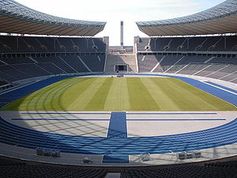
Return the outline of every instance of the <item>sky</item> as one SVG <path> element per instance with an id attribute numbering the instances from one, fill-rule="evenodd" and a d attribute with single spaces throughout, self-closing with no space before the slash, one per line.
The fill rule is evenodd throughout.
<path id="1" fill-rule="evenodd" d="M 146 36 L 145 34 L 139 31 L 135 23 L 136 21 L 140 21 L 159 20 L 173 18 L 188 15 L 205 10 L 218 4 L 225 0 L 15 0 L 18 2 L 29 7 L 42 12 L 52 15 L 68 18 L 82 20 L 102 21 L 107 23 L 104 30 L 97 35 L 98 37 L 109 36 L 110 42 L 110 46 L 115 46 L 120 44 L 120 21 L 124 21 L 124 45 L 133 45 L 134 36 Z"/>

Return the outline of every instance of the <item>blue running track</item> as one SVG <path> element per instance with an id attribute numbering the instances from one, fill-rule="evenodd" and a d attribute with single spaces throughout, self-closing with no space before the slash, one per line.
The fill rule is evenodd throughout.
<path id="1" fill-rule="evenodd" d="M 236 106 L 237 106 L 237 95 L 235 94 L 230 93 L 218 88 L 214 87 L 203 82 L 201 82 L 197 80 L 185 77 L 176 77 L 174 78 L 178 78 L 187 83 L 208 93 L 220 98 Z"/>
<path id="2" fill-rule="evenodd" d="M 38 147 L 57 149 L 61 150 L 63 152 L 73 153 L 106 155 L 111 158 L 104 158 L 104 160 L 110 160 L 111 163 L 119 155 L 123 159 L 122 162 L 128 161 L 128 155 L 141 154 L 145 153 L 156 154 L 197 150 L 209 148 L 236 143 L 237 141 L 237 119 L 224 125 L 213 128 L 195 132 L 172 135 L 147 137 L 130 137 L 126 138 L 114 136 L 116 137 L 90 137 L 78 136 L 64 135 L 46 132 L 40 132 L 38 131 L 20 127 L 12 124 L 0 118 L 0 140 L 4 143 L 34 149 Z"/>
<path id="3" fill-rule="evenodd" d="M 147 153 L 154 154 L 197 150 L 209 148 L 236 143 L 237 143 L 237 118 L 231 122 L 215 128 L 195 132 L 180 134 L 163 136 L 143 137 L 127 137 L 126 113 L 121 113 L 112 113 L 109 126 L 107 137 L 90 137 L 78 136 L 64 135 L 46 132 L 41 132 L 20 127 L 12 124 L 0 118 L 0 141 L 7 144 L 20 146 L 34 149 L 38 147 L 57 149 L 61 150 L 62 152 L 75 153 L 104 155 L 103 163 L 124 163 L 128 162 L 128 156 L 130 155 Z M 66 76 L 57 76 L 26 86 L 14 91 L 4 94 L 0 96 L 0 104 L 2 105 L 22 97 L 44 87 L 68 77 Z M 222 99 L 237 106 L 237 95 L 233 94 L 199 81 L 184 77 L 174 77 L 180 79 L 185 82 L 204 91 Z M 96 121 L 98 118 L 94 118 Z"/>
<path id="4" fill-rule="evenodd" d="M 228 91 L 230 91 L 237 94 L 237 90 L 232 89 L 218 84 L 211 82 L 205 82 L 215 86 L 219 87 Z"/>
<path id="5" fill-rule="evenodd" d="M 124 112 L 112 112 L 111 115 L 108 132 L 107 137 L 108 139 L 113 138 L 127 139 L 127 130 L 126 117 L 126 113 Z M 129 163 L 129 156 L 127 155 L 114 154 L 112 151 L 109 151 L 103 158 L 103 163 Z"/>
<path id="6" fill-rule="evenodd" d="M 10 102 L 23 97 L 38 90 L 56 82 L 57 82 L 66 78 L 69 78 L 69 76 L 55 76 L 57 77 L 53 77 L 43 80 L 37 82 L 23 87 L 9 92 L 4 94 L 0 95 L 0 107 Z"/>

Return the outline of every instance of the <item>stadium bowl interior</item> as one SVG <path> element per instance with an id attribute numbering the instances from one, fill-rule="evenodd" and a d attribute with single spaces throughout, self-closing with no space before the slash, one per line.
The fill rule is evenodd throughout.
<path id="1" fill-rule="evenodd" d="M 199 177 L 237 177 L 237 35 L 237 0 L 227 0 L 222 3 L 204 11 L 185 17 L 164 20 L 136 22 L 138 29 L 149 37 L 134 37 L 134 46 L 123 46 L 123 40 L 120 46 L 109 46 L 109 37 L 93 37 L 104 29 L 106 22 L 75 20 L 53 16 L 31 9 L 12 0 L 0 0 L 0 141 L 0 177 L 83 177 L 87 178 L 102 177 L 110 178 L 115 177 L 127 178 L 138 177 L 176 177 L 180 178 Z"/>

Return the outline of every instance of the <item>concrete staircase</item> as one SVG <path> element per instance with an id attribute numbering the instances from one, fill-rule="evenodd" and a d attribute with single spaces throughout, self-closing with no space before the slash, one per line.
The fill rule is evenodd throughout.
<path id="1" fill-rule="evenodd" d="M 133 54 L 129 53 L 127 54 L 109 54 L 107 55 L 107 59 L 105 68 L 105 72 L 115 72 L 114 70 L 114 66 L 116 65 L 127 64 L 128 66 L 128 72 L 137 72 L 137 65 L 136 56 Z"/>

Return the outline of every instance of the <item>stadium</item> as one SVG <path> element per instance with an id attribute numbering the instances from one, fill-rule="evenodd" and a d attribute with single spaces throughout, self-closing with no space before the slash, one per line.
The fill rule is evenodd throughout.
<path id="1" fill-rule="evenodd" d="M 13 0 L 0 0 L 0 167 L 1 177 L 18 178 L 44 177 L 127 178 L 147 177 L 170 178 L 211 177 L 230 178 L 237 177 L 237 38 L 237 0 L 227 0 L 209 9 L 187 16 L 164 20 L 136 22 L 137 28 L 149 37 L 134 36 L 134 46 L 124 46 L 123 21 L 121 21 L 121 46 L 110 46 L 108 37 L 93 37 L 105 28 L 106 22 L 75 20 L 46 14 L 27 7 Z"/>

